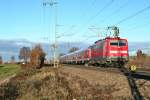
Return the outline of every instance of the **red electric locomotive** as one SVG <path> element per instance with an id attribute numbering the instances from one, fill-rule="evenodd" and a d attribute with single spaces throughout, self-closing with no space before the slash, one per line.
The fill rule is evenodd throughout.
<path id="1" fill-rule="evenodd" d="M 91 50 L 91 56 L 90 63 L 93 64 L 105 64 L 109 65 L 114 64 L 123 64 L 127 62 L 128 60 L 128 43 L 126 39 L 124 39 L 117 37 L 112 38 L 108 37 L 102 40 L 96 41 L 95 44 L 89 47 Z"/>

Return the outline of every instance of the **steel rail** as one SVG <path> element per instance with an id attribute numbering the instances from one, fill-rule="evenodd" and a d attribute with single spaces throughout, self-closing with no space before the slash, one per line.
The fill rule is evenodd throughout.
<path id="1" fill-rule="evenodd" d="M 138 86 L 137 88 L 136 83 L 133 76 L 132 72 L 131 72 L 124 67 L 121 67 L 120 70 L 123 74 L 127 77 L 130 88 L 131 88 L 131 92 L 135 100 L 143 100 L 143 98 L 139 91 Z"/>

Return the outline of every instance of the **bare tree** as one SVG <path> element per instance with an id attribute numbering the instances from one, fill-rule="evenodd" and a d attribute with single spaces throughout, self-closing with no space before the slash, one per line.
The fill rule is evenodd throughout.
<path id="1" fill-rule="evenodd" d="M 19 57 L 20 61 L 22 58 L 26 64 L 28 60 L 29 59 L 31 50 L 30 49 L 29 47 L 22 47 L 20 50 Z"/>
<path id="2" fill-rule="evenodd" d="M 3 62 L 2 56 L 0 56 L 0 64 L 4 63 Z"/>
<path id="3" fill-rule="evenodd" d="M 11 56 L 10 61 L 10 63 L 15 63 L 15 56 Z"/>
<path id="4" fill-rule="evenodd" d="M 59 56 L 60 57 L 66 54 L 63 53 L 60 53 Z"/>
<path id="5" fill-rule="evenodd" d="M 79 50 L 79 48 L 77 47 L 72 47 L 69 51 L 69 53 Z"/>
<path id="6" fill-rule="evenodd" d="M 137 59 L 141 59 L 146 58 L 146 54 L 143 53 L 142 50 L 139 49 L 137 52 Z"/>

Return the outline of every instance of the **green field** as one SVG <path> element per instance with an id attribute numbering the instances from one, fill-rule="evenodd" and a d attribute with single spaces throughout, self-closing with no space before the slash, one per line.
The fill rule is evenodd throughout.
<path id="1" fill-rule="evenodd" d="M 3 78 L 8 77 L 6 76 L 10 76 L 19 72 L 20 70 L 20 65 L 12 64 L 1 64 L 0 67 L 0 79 Z"/>

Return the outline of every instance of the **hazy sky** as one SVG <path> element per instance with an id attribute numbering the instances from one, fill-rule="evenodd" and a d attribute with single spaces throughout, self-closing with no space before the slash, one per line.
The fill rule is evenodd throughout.
<path id="1" fill-rule="evenodd" d="M 84 41 L 91 42 L 95 41 L 99 38 L 101 38 L 97 36 L 104 36 L 105 31 L 105 27 L 112 25 L 116 25 L 120 27 L 121 37 L 128 38 L 129 41 L 150 41 L 150 35 L 149 31 L 150 27 L 150 8 L 144 9 L 150 5 L 150 0 L 57 0 L 57 7 L 58 7 L 57 11 L 58 19 L 57 32 L 58 36 L 62 36 L 57 40 L 62 41 Z M 48 41 L 46 37 L 48 37 L 49 41 L 53 42 L 54 38 L 54 21 L 55 17 L 54 6 L 49 6 L 43 7 L 43 0 L 0 0 L 0 39 L 12 40 L 15 39 L 26 39 L 35 42 L 39 42 Z M 126 19 L 121 24 L 116 24 L 123 19 Z M 44 2 L 51 1 L 53 0 L 45 0 Z M 143 8 L 145 11 L 141 11 Z M 137 13 L 138 11 L 142 12 Z M 136 16 L 131 16 L 134 15 Z"/>

